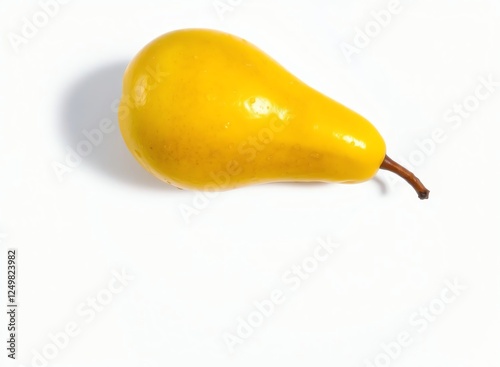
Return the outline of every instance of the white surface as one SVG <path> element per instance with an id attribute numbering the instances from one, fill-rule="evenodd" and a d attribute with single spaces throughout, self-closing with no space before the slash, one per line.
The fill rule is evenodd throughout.
<path id="1" fill-rule="evenodd" d="M 86 2 L 75 0 L 63 5 L 39 32 L 16 51 L 10 42 L 11 32 L 19 34 L 25 18 L 31 19 L 41 8 L 39 3 L 1 1 L 0 10 L 0 167 L 1 301 L 5 305 L 5 257 L 7 247 L 19 248 L 19 358 L 13 365 L 34 366 L 34 353 L 51 352 L 49 334 L 57 334 L 69 323 L 81 331 L 49 361 L 51 366 L 279 365 L 368 366 L 368 359 L 377 366 L 491 366 L 500 364 L 498 351 L 500 320 L 499 226 L 499 156 L 498 152 L 500 85 L 456 130 L 444 117 L 448 110 L 476 92 L 480 76 L 500 81 L 500 6 L 498 1 L 401 1 L 401 12 L 348 63 L 341 50 L 342 41 L 352 43 L 356 27 L 364 28 L 372 18 L 371 11 L 387 9 L 389 1 L 307 1 L 221 0 L 235 5 L 220 18 L 211 1 L 156 1 Z M 260 47 L 307 83 L 368 117 L 385 137 L 391 157 L 401 160 L 424 158 L 414 140 L 427 139 L 440 127 L 447 137 L 414 170 L 432 191 L 430 201 L 420 201 L 406 183 L 390 184 L 385 175 L 366 183 L 352 186 L 328 184 L 272 184 L 221 193 L 187 223 L 181 215 L 180 205 L 191 205 L 197 194 L 167 187 L 144 172 L 126 151 L 118 130 L 104 136 L 104 141 L 59 183 L 52 166 L 56 162 L 64 163 L 66 149 L 85 139 L 82 130 L 96 128 L 103 118 L 117 119 L 110 106 L 120 95 L 120 80 L 126 64 L 143 45 L 162 33 L 185 27 L 210 27 L 240 35 Z M 247 318 L 255 308 L 252 302 L 269 299 L 272 290 L 284 291 L 284 300 L 254 333 L 229 353 L 223 333 L 236 333 L 239 317 Z M 294 264 L 303 264 L 318 246 L 317 238 L 329 239 L 340 246 L 294 291 L 281 279 Z M 135 276 L 92 320 L 87 301 L 108 287 L 112 270 L 129 272 Z M 426 328 L 418 312 L 429 305 L 440 307 L 439 295 L 455 277 L 468 287 Z M 414 340 L 393 357 L 383 357 L 381 344 L 394 342 L 402 332 Z M 4 340 L 7 319 L 2 311 L 0 329 Z M 1 366 L 7 360 L 2 343 Z"/>

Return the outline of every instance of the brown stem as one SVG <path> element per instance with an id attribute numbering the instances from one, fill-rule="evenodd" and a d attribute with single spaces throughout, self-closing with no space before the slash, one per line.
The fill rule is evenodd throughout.
<path id="1" fill-rule="evenodd" d="M 390 171 L 398 175 L 408 182 L 416 191 L 420 199 L 428 199 L 430 192 L 414 174 L 399 164 L 394 161 L 386 155 L 380 167 L 382 169 Z"/>

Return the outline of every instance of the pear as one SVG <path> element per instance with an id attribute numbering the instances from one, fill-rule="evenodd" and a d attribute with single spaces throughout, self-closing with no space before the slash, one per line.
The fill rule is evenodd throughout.
<path id="1" fill-rule="evenodd" d="M 118 113 L 121 133 L 128 148 L 140 164 L 155 177 L 180 188 L 199 190 L 224 190 L 255 184 L 283 181 L 307 182 L 314 181 L 356 183 L 371 179 L 379 169 L 389 170 L 399 175 L 412 185 L 422 200 L 428 198 L 429 192 L 414 175 L 387 156 L 385 142 L 375 127 L 362 116 L 305 84 L 257 47 L 238 37 L 219 31 L 203 29 L 184 29 L 165 34 L 146 45 L 127 66 L 123 81 L 123 93 Z"/>

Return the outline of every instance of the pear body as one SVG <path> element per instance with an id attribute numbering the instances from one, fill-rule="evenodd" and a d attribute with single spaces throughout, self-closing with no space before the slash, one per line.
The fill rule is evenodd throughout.
<path id="1" fill-rule="evenodd" d="M 144 168 L 160 179 L 181 188 L 204 190 L 223 190 L 253 184 L 281 181 L 318 181 L 352 183 L 365 181 L 373 177 L 380 167 L 385 155 L 385 144 L 380 134 L 370 122 L 355 112 L 308 86 L 259 49 L 241 38 L 218 31 L 201 29 L 186 29 L 165 34 L 144 47 L 129 64 L 124 76 L 122 97 L 118 113 L 121 132 L 128 148 Z"/>

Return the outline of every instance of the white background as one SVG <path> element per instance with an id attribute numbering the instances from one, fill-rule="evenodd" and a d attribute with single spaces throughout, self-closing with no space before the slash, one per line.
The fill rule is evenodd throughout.
<path id="1" fill-rule="evenodd" d="M 348 61 L 341 46 L 353 45 L 357 28 L 364 29 L 373 19 L 372 11 L 388 9 L 389 1 L 298 1 L 232 0 L 231 10 L 218 15 L 213 0 L 89 2 L 71 0 L 43 19 L 41 2 L 2 1 L 0 7 L 0 199 L 2 367 L 6 359 L 6 248 L 18 248 L 19 277 L 18 366 L 180 366 L 205 364 L 223 366 L 287 365 L 348 366 L 492 366 L 500 363 L 499 193 L 499 85 L 458 124 L 450 122 L 450 109 L 466 100 L 472 107 L 481 78 L 500 81 L 500 2 L 496 0 L 401 1 L 400 10 L 380 32 Z M 128 62 L 148 41 L 168 31 L 188 27 L 206 27 L 232 32 L 259 46 L 302 80 L 367 117 L 382 132 L 392 158 L 408 161 L 431 192 L 430 200 L 421 201 L 407 184 L 388 180 L 389 174 L 359 185 L 317 184 L 271 184 L 232 190 L 205 201 L 198 193 L 167 187 L 144 171 L 127 152 L 118 130 L 108 134 L 78 166 L 58 180 L 53 168 L 56 163 L 65 164 L 67 151 L 86 139 L 81 131 L 97 128 L 104 117 L 117 121 L 111 105 L 121 95 L 121 77 Z M 257 309 L 253 302 L 267 300 L 273 290 L 283 291 L 285 300 L 230 353 L 223 335 L 238 335 L 237 326 Z M 295 264 L 302 265 L 319 245 L 318 239 L 339 245 L 294 291 L 282 278 Z M 110 300 L 107 288 L 116 271 L 134 275 Z M 446 305 L 439 298 L 449 282 L 457 282 L 467 288 Z M 17 47 L 12 40 L 34 16 L 41 25 Z M 416 143 L 430 139 L 438 128 L 446 138 L 421 149 Z M 91 317 L 89 302 L 98 295 L 105 305 Z M 69 324 L 78 328 L 78 336 L 64 338 L 59 333 Z M 199 213 L 184 219 L 180 207 L 197 206 Z M 406 346 L 394 346 L 401 332 L 413 340 Z M 432 321 L 425 321 L 420 313 L 433 306 Z M 55 347 L 49 335 L 59 335 L 60 348 Z M 382 345 L 392 346 L 391 357 Z"/>

